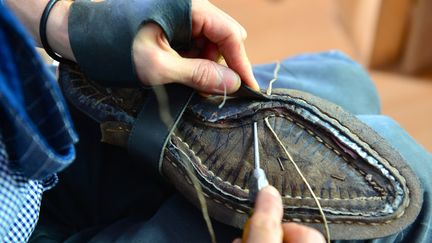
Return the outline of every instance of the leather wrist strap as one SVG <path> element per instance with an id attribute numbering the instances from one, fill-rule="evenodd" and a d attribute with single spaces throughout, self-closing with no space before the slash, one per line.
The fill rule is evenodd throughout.
<path id="1" fill-rule="evenodd" d="M 54 6 L 58 1 L 59 0 L 49 0 L 49 1 L 44 10 L 40 20 L 39 28 L 39 32 L 41 43 L 47 54 L 53 59 L 59 62 L 66 63 L 73 63 L 69 60 L 65 59 L 58 54 L 53 51 L 50 46 L 47 39 L 46 30 L 48 18 L 51 11 Z"/>
<path id="2" fill-rule="evenodd" d="M 149 163 L 155 172 L 162 174 L 161 167 L 165 148 L 177 124 L 195 92 L 192 88 L 177 84 L 171 84 L 161 87 L 165 89 L 167 100 L 166 104 L 164 106 L 160 105 L 154 92 L 149 92 L 149 96 L 143 106 L 136 119 L 130 134 L 128 144 L 128 148 L 129 152 L 143 160 L 143 162 Z M 160 109 L 168 109 L 172 120 L 170 121 L 164 121 L 160 114 L 161 114 Z"/>

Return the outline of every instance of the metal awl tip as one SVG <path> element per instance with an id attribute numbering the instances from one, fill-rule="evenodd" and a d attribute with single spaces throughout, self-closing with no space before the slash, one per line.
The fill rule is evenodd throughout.
<path id="1" fill-rule="evenodd" d="M 259 148 L 258 136 L 257 127 L 257 122 L 255 121 L 253 125 L 253 129 L 254 143 L 254 157 L 255 169 L 261 168 L 260 167 Z"/>

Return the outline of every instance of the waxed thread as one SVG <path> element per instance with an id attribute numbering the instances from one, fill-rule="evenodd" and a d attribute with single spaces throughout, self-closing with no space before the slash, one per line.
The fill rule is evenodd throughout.
<path id="1" fill-rule="evenodd" d="M 164 86 L 153 86 L 153 90 L 155 94 L 159 107 L 159 114 L 163 123 L 168 127 L 170 127 L 172 123 L 173 124 L 174 124 L 174 120 L 171 114 L 168 103 L 168 95 Z"/>
<path id="2" fill-rule="evenodd" d="M 189 163 L 186 163 L 186 171 L 197 193 L 197 195 L 200 205 L 203 217 L 206 223 L 212 243 L 217 243 L 216 238 L 213 226 L 211 220 L 209 216 L 208 209 L 202 188 L 196 176 L 193 172 L 192 165 L 192 161 L 190 157 L 182 150 L 178 148 L 175 144 L 171 143 L 174 148 L 178 151 L 179 151 L 188 159 Z"/>
<path id="3" fill-rule="evenodd" d="M 224 93 L 222 102 L 219 104 L 218 108 L 221 109 L 225 104 L 227 99 L 227 95 L 226 84 L 227 83 L 223 82 L 224 88 Z M 215 61 L 216 63 L 221 64 L 226 61 L 225 60 L 224 58 L 219 52 L 218 54 Z"/>
<path id="4" fill-rule="evenodd" d="M 191 180 L 195 190 L 200 204 L 202 215 L 207 227 L 212 243 L 217 243 L 216 238 L 212 224 L 209 215 L 207 205 L 205 199 L 203 195 L 204 194 L 201 186 L 198 180 L 191 167 L 192 160 L 181 150 L 173 144 L 172 144 L 177 150 L 182 152 L 188 159 L 190 163 L 185 163 L 187 164 L 186 169 L 188 175 Z M 162 121 L 168 128 L 170 124 L 175 124 L 170 112 L 168 104 L 168 96 L 166 90 L 163 86 L 154 86 L 153 88 L 159 107 L 159 113 Z M 176 127 L 174 127 L 173 130 L 178 131 Z M 226 87 L 225 92 L 226 94 Z"/>
<path id="5" fill-rule="evenodd" d="M 227 93 L 226 84 L 227 83 L 223 82 L 224 89 L 224 93 L 222 102 L 219 104 L 218 108 L 220 109 L 225 105 L 227 97 Z"/>
<path id="6" fill-rule="evenodd" d="M 269 129 L 287 156 L 306 185 L 312 196 L 319 209 L 320 213 L 322 217 L 326 233 L 327 242 L 330 243 L 330 233 L 326 217 L 318 199 L 312 189 L 307 180 L 304 176 L 300 169 L 293 159 L 291 155 L 285 147 L 284 145 L 271 126 L 268 120 L 267 116 L 264 120 L 266 125 Z M 280 61 L 277 61 L 274 70 L 273 75 L 273 79 L 269 81 L 269 85 L 266 93 L 267 95 L 271 95 L 273 83 L 278 79 L 278 75 L 280 68 Z"/>
<path id="7" fill-rule="evenodd" d="M 271 95 L 272 90 L 272 86 L 274 82 L 278 79 L 278 73 L 280 69 L 280 61 L 278 61 L 277 60 L 276 65 L 273 72 L 273 79 L 269 81 L 269 85 L 268 88 L 266 92 L 267 95 Z"/>
<path id="8" fill-rule="evenodd" d="M 319 201 L 312 189 L 307 180 L 304 176 L 300 169 L 293 159 L 291 155 L 287 150 L 282 142 L 277 135 L 274 130 L 271 126 L 268 120 L 267 116 L 264 120 L 266 125 L 269 129 L 278 143 L 282 148 L 285 153 L 288 157 L 290 161 L 293 165 L 300 176 L 306 185 L 318 207 L 320 213 L 322 217 L 326 233 L 327 242 L 330 243 L 330 234 L 326 217 L 323 211 Z"/>

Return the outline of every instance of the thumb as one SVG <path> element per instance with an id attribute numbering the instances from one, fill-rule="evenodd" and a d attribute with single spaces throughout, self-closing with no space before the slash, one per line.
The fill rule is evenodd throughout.
<path id="1" fill-rule="evenodd" d="M 175 72 L 173 79 L 183 84 L 205 93 L 222 94 L 226 91 L 229 94 L 235 92 L 240 86 L 241 81 L 239 75 L 227 67 L 206 59 L 184 58 L 178 55 L 172 63 L 171 61 L 172 66 L 170 70 Z"/>

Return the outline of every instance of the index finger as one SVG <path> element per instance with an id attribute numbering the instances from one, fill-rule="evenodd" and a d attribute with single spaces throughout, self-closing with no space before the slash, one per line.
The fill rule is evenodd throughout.
<path id="1" fill-rule="evenodd" d="M 249 233 L 247 237 L 247 243 L 264 242 L 282 242 L 282 227 L 281 223 L 283 214 L 283 210 L 281 197 L 279 193 L 275 188 L 271 186 L 267 186 L 259 192 L 257 197 L 253 215 L 250 220 L 250 224 Z"/>
<path id="2" fill-rule="evenodd" d="M 249 86 L 254 89 L 259 90 L 258 84 L 253 76 L 251 64 L 247 56 L 244 44 L 245 30 L 233 19 L 228 15 L 207 1 L 194 1 L 192 6 L 193 36 L 197 37 L 203 35 L 212 42 L 217 45 L 218 50 L 223 56 L 229 68 L 238 73 L 241 79 Z"/>
<path id="3" fill-rule="evenodd" d="M 247 56 L 244 43 L 242 39 L 235 35 L 230 35 L 229 37 L 223 40 L 217 44 L 220 52 L 224 57 L 226 62 L 230 68 L 237 72 L 243 81 L 250 87 L 255 90 L 259 90 L 258 84 L 253 75 L 252 68 L 249 60 Z"/>

